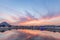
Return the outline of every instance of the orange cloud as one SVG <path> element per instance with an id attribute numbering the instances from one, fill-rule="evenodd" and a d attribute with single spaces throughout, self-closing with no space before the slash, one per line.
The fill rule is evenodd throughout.
<path id="1" fill-rule="evenodd" d="M 34 20 L 27 21 L 18 23 L 18 25 L 27 26 L 34 26 L 45 25 L 60 25 L 60 16 L 55 16 L 55 17 L 42 19 Z"/>

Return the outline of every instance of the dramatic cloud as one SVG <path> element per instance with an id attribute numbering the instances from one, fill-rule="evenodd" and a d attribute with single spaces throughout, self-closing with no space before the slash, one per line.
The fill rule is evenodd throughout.
<path id="1" fill-rule="evenodd" d="M 29 21 L 22 22 L 18 23 L 18 25 L 29 26 L 35 26 L 46 25 L 60 25 L 60 16 L 56 16 L 58 17 L 46 18 L 35 20 L 34 19 Z"/>

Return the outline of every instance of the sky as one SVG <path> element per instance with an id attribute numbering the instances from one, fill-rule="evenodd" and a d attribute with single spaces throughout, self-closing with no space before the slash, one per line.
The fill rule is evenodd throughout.
<path id="1" fill-rule="evenodd" d="M 19 21 L 19 19 L 25 20 L 23 17 L 29 16 L 30 17 L 33 19 L 36 19 L 34 18 L 39 19 L 45 17 L 50 17 L 50 18 L 54 16 L 58 16 L 59 15 L 60 17 L 60 0 L 0 0 L 0 21 L 5 20 L 9 20 L 13 22 Z"/>

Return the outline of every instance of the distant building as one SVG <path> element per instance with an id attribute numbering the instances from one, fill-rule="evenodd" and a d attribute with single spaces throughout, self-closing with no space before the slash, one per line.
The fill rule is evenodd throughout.
<path id="1" fill-rule="evenodd" d="M 12 26 L 6 22 L 2 22 L 1 24 L 0 22 L 0 27 L 3 27 Z"/>

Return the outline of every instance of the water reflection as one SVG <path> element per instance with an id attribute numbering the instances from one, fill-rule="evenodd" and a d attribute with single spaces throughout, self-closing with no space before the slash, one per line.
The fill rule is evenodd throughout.
<path id="1" fill-rule="evenodd" d="M 0 33 L 0 40 L 60 40 L 60 33 L 56 32 L 55 33 L 53 32 L 44 31 L 34 30 L 24 30 L 26 29 L 22 30 L 23 29 L 19 30 L 15 30 L 7 31 L 3 33 Z"/>

